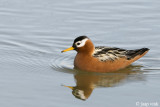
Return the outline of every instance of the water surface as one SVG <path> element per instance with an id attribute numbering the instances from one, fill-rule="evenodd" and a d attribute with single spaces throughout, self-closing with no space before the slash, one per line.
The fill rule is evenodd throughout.
<path id="1" fill-rule="evenodd" d="M 0 105 L 3 107 L 56 107 L 73 106 L 95 107 L 99 106 L 104 107 L 110 106 L 111 107 L 121 106 L 126 107 L 136 107 L 136 102 L 145 102 L 149 103 L 156 102 L 160 103 L 160 94 L 158 90 L 160 90 L 160 59 L 159 54 L 160 44 L 160 6 L 160 0 L 99 0 L 42 0 L 0 0 L 0 70 Z M 110 46 L 131 49 L 146 47 L 151 48 L 148 54 L 125 69 L 114 73 L 101 74 L 80 72 L 73 69 L 73 62 L 76 52 L 72 51 L 62 54 L 59 52 L 71 46 L 74 39 L 81 35 L 87 35 L 95 44 L 95 46 Z M 82 98 L 77 95 L 78 90 L 83 90 Z M 70 86 L 70 88 L 64 87 L 66 86 Z"/>

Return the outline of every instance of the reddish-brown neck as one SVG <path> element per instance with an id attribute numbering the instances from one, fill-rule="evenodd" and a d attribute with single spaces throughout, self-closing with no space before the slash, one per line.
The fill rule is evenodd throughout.
<path id="1" fill-rule="evenodd" d="M 84 46 L 77 49 L 77 52 L 80 53 L 91 55 L 93 54 L 95 48 L 91 40 L 87 40 Z"/>

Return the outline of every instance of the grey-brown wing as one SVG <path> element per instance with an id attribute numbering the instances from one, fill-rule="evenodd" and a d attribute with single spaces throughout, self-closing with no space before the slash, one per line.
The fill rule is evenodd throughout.
<path id="1" fill-rule="evenodd" d="M 108 47 L 98 46 L 100 47 L 95 47 L 95 51 L 93 55 L 93 56 L 97 58 L 101 61 L 113 61 L 123 57 L 126 57 L 127 50 L 113 47 Z"/>
<path id="2" fill-rule="evenodd" d="M 95 51 L 93 55 L 93 56 L 97 58 L 101 61 L 112 61 L 116 60 L 120 58 L 127 58 L 125 59 L 129 60 L 133 58 L 138 55 L 140 55 L 149 50 L 148 48 L 144 48 L 132 50 L 128 50 L 114 47 L 108 47 L 98 46 L 100 47 L 95 47 Z"/>

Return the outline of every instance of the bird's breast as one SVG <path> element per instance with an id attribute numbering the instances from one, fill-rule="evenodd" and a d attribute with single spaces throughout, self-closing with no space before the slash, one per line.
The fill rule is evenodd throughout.
<path id="1" fill-rule="evenodd" d="M 92 57 L 88 55 L 80 54 L 78 52 L 74 60 L 74 66 L 79 69 L 83 70 L 87 70 L 86 69 L 91 67 L 92 64 L 91 64 L 93 61 Z"/>

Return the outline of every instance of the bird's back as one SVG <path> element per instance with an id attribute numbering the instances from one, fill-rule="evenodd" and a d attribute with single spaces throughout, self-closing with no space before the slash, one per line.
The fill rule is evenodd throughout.
<path id="1" fill-rule="evenodd" d="M 141 56 L 150 49 L 146 48 L 144 48 L 132 50 L 128 50 L 119 48 L 112 47 L 108 47 L 98 46 L 100 47 L 95 47 L 95 51 L 94 52 L 93 57 L 97 58 L 98 60 L 102 62 L 111 61 L 115 61 L 121 58 L 123 58 L 127 60 L 132 60 L 137 56 Z"/>

